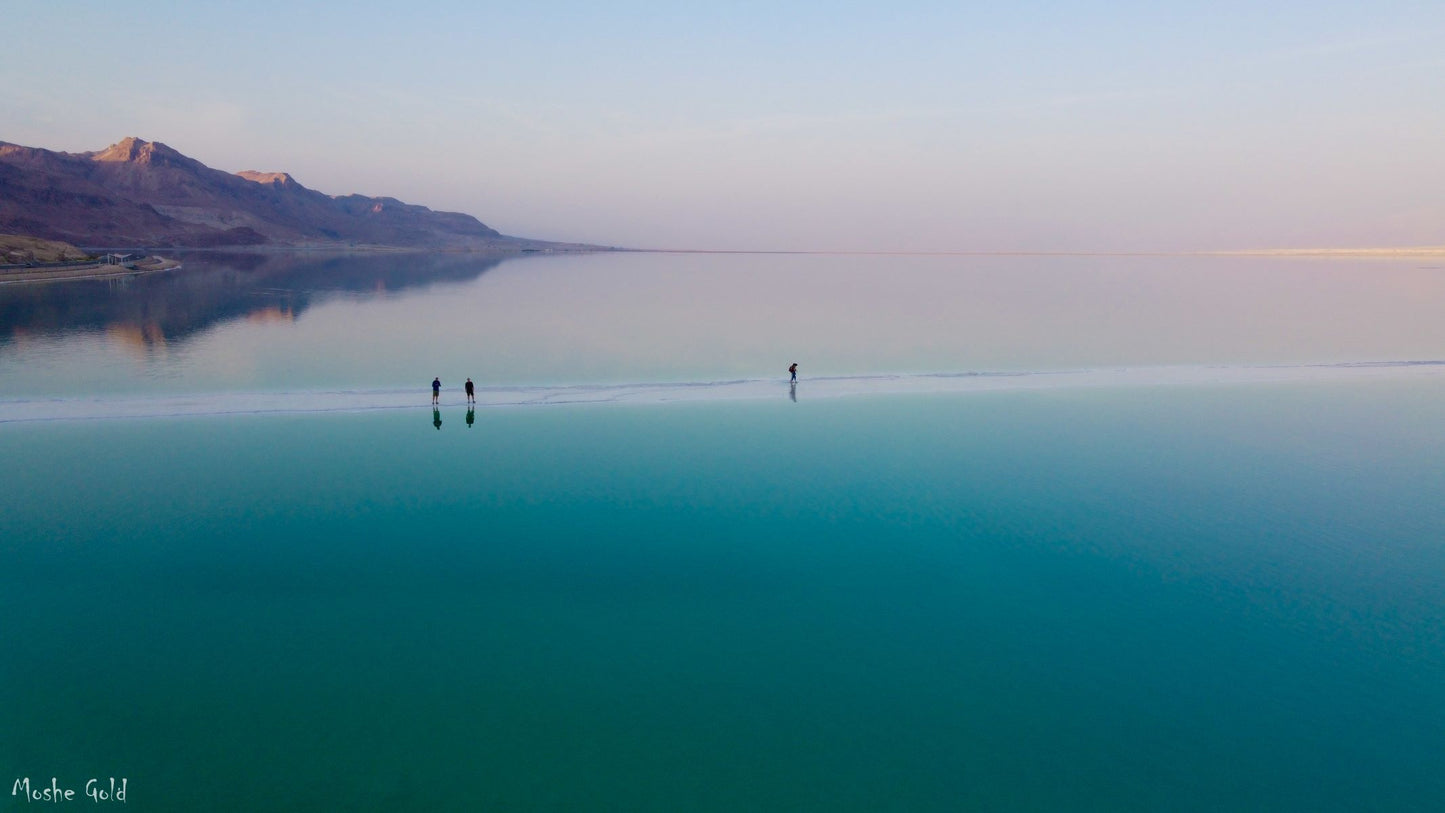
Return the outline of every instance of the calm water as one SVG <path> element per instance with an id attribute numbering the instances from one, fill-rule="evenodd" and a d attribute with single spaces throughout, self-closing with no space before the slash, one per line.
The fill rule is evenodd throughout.
<path id="1" fill-rule="evenodd" d="M 198 277 L 0 292 L 0 417 L 13 400 L 420 384 L 435 374 L 499 384 L 701 380 L 778 373 L 780 354 L 805 365 L 800 390 L 751 400 L 627 406 L 459 407 L 299 415 L 0 423 L 8 486 L 0 496 L 0 778 L 81 788 L 89 777 L 127 777 L 129 808 L 143 810 L 1220 810 L 1438 809 L 1445 796 L 1445 377 L 1403 367 L 1379 378 L 1202 385 L 1058 387 L 1047 390 L 809 398 L 807 373 L 1055 369 L 1107 364 L 1265 364 L 1445 358 L 1441 273 L 1415 264 L 1078 258 L 824 258 L 613 255 L 480 262 L 466 258 L 260 259 L 252 269 L 191 264 Z"/>
<path id="2" fill-rule="evenodd" d="M 1445 267 L 1440 261 L 1150 257 L 1006 257 L 629 254 L 503 258 L 411 255 L 351 256 L 198 254 L 185 256 L 186 272 L 115 282 L 0 287 L 0 400 L 16 396 L 410 387 L 424 390 L 435 375 L 452 389 L 469 376 L 482 385 L 559 384 L 713 380 L 779 375 L 796 360 L 807 377 L 884 373 L 1075 369 L 1103 365 L 1191 365 L 1445 359 Z"/>

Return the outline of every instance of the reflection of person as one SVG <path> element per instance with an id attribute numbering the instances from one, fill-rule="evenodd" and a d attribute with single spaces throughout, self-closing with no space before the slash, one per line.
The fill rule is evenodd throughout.
<path id="1" fill-rule="evenodd" d="M 433 414 L 433 426 L 439 431 L 442 425 L 442 421 L 439 410 L 434 407 Z"/>
<path id="2" fill-rule="evenodd" d="M 469 403 L 475 403 L 474 385 L 471 379 L 467 377 L 464 387 L 466 396 Z"/>
<path id="3" fill-rule="evenodd" d="M 790 398 L 795 404 L 797 401 L 797 383 L 795 379 L 794 381 L 790 382 Z"/>
<path id="4" fill-rule="evenodd" d="M 439 394 L 441 383 L 437 376 L 432 383 L 432 402 L 434 405 L 438 404 Z"/>
<path id="5" fill-rule="evenodd" d="M 797 382 L 797 372 L 798 366 L 796 361 L 789 366 L 788 370 L 791 375 L 791 382 Z"/>
<path id="6" fill-rule="evenodd" d="M 466 413 L 465 421 L 468 428 L 474 425 L 475 413 L 474 408 L 469 407 Z"/>

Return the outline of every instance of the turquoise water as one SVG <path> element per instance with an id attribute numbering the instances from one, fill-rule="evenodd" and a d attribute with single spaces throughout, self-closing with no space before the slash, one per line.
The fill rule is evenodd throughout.
<path id="1" fill-rule="evenodd" d="M 1290 810 L 1435 809 L 1445 802 L 1445 436 L 1445 387 L 1437 380 L 858 397 L 791 401 L 478 409 L 470 426 L 461 406 L 382 413 L 0 425 L 0 456 L 10 474 L 0 497 L 0 766 L 5 780 L 126 776 L 133 810 Z"/>

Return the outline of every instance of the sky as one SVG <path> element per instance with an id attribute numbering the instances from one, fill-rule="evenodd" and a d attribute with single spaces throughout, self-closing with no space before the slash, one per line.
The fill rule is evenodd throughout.
<path id="1" fill-rule="evenodd" d="M 0 0 L 8 36 L 0 69 L 0 140 L 66 151 L 98 150 L 129 135 L 163 142 L 217 169 L 289 171 L 301 184 L 331 194 L 388 195 L 437 209 L 466 212 L 509 235 L 642 248 L 815 251 L 1160 251 L 1445 245 L 1445 2 L 1196 2 L 831 3 L 481 2 L 215 2 Z"/>

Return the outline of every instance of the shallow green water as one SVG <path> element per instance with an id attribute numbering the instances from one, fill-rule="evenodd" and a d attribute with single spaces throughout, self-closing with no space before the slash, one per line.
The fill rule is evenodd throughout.
<path id="1" fill-rule="evenodd" d="M 462 408 L 391 413 L 0 425 L 0 458 L 12 463 L 0 503 L 0 769 L 79 788 L 89 776 L 129 778 L 128 808 L 140 810 L 486 810 L 1431 809 L 1445 801 L 1445 468 L 1445 387 L 1432 382 L 1099 390 L 671 405 L 482 409 L 469 428 Z"/>

